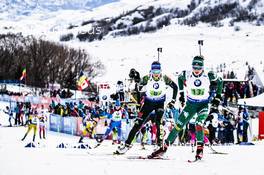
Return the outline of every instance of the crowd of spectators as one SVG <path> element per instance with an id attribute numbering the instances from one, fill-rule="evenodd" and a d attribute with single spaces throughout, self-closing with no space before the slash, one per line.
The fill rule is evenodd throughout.
<path id="1" fill-rule="evenodd" d="M 232 102 L 235 106 L 239 98 L 248 98 L 256 96 L 261 92 L 258 86 L 251 81 L 254 74 L 254 68 L 248 66 L 247 81 L 234 81 L 237 77 L 235 70 L 225 73 L 223 78 L 229 81 L 225 81 L 222 99 L 224 109 L 221 111 L 211 111 L 209 116 L 205 124 L 205 129 L 210 132 L 205 132 L 211 144 L 233 144 L 243 142 L 248 142 L 249 114 L 246 106 L 239 106 L 237 111 L 232 111 L 228 108 Z M 85 105 L 82 101 L 59 103 L 52 101 L 49 107 L 49 112 L 64 117 L 80 117 L 84 119 L 86 117 L 99 119 L 104 117 L 115 107 L 110 102 L 108 106 L 98 106 L 100 105 L 89 106 Z M 15 114 L 14 121 L 14 125 L 23 126 L 29 115 L 32 110 L 31 103 L 19 103 L 18 101 L 13 111 Z M 157 129 L 155 119 L 155 113 L 152 113 L 150 119 L 141 130 L 140 134 L 144 137 L 143 135 L 149 135 L 148 140 L 141 141 L 146 143 L 155 144 L 156 142 L 156 135 Z M 172 106 L 167 106 L 165 110 L 164 120 L 162 124 L 167 134 L 173 128 L 174 122 L 177 118 L 179 114 L 179 110 L 177 110 Z M 178 142 L 180 144 L 189 144 L 191 140 L 192 126 L 191 128 L 192 123 L 188 123 L 185 128 L 180 134 Z M 129 119 L 125 122 L 132 124 L 134 119 L 138 117 L 138 106 L 130 106 L 124 103 L 123 108 L 129 113 Z M 49 91 L 51 97 L 69 98 L 73 95 L 70 91 L 62 90 L 58 89 L 58 90 Z M 124 86 L 123 82 L 119 81 L 117 83 L 117 91 L 114 97 L 124 102 Z M 226 68 L 226 64 L 219 64 L 217 72 L 221 72 Z M 15 95 L 23 95 L 20 93 L 14 93 L 6 91 L 1 91 L 0 94 Z M 129 133 L 129 129 L 123 131 Z M 107 126 L 106 122 L 105 126 Z"/>
<path id="2" fill-rule="evenodd" d="M 33 108 L 30 102 L 16 102 L 14 106 L 11 107 L 7 106 L 6 105 L 6 109 L 4 111 L 9 117 L 9 127 L 16 126 L 25 126 L 30 114 L 33 114 L 35 111 L 38 115 L 39 114 L 44 111 L 44 106 L 42 105 L 38 107 L 40 108 Z"/>
<path id="3" fill-rule="evenodd" d="M 223 109 L 222 111 L 211 111 L 209 116 L 205 124 L 205 129 L 208 130 L 207 135 L 211 144 L 238 144 L 242 142 L 248 142 L 249 113 L 246 106 L 240 106 L 237 111 L 231 111 L 228 107 Z M 108 107 L 103 106 L 101 107 L 97 105 L 93 106 L 86 106 L 80 101 L 79 103 L 73 102 L 67 103 L 63 105 L 59 103 L 56 106 L 54 101 L 50 106 L 50 111 L 61 116 L 65 117 L 69 116 L 74 117 L 82 117 L 83 119 L 88 116 L 91 118 L 99 120 L 101 119 L 105 119 L 106 114 L 113 109 L 113 105 L 110 104 Z M 150 120 L 144 126 L 139 134 L 142 138 L 141 142 L 152 144 L 156 144 L 157 130 L 155 119 L 155 113 L 151 113 Z M 174 125 L 174 121 L 178 118 L 179 112 L 177 109 L 170 106 L 167 106 L 165 110 L 163 125 L 163 129 L 168 133 L 172 129 Z M 192 129 L 189 122 L 186 127 L 180 134 L 178 142 L 180 145 L 190 144 Z M 126 104 L 123 104 L 123 106 L 127 111 L 129 115 L 129 120 L 125 123 L 133 125 L 134 119 L 138 117 L 138 111 L 136 108 L 132 108 Z M 129 128 L 122 130 L 124 135 L 128 134 Z M 107 121 L 104 125 L 107 126 Z"/>
<path id="4" fill-rule="evenodd" d="M 232 111 L 227 107 L 220 111 L 211 111 L 209 116 L 207 120 L 204 125 L 206 130 L 209 130 L 209 132 L 205 132 L 211 144 L 233 144 L 248 141 L 249 115 L 248 110 L 246 106 L 240 106 L 236 112 Z M 53 100 L 49 107 L 49 112 L 60 115 L 63 117 L 80 117 L 84 119 L 88 116 L 93 119 L 97 118 L 97 121 L 103 119 L 107 116 L 106 114 L 110 112 L 114 106 L 110 103 L 109 107 L 95 105 L 93 106 L 89 106 L 85 105 L 82 101 L 65 103 L 65 105 L 58 103 L 56 104 Z M 14 125 L 19 126 L 25 125 L 27 119 L 30 113 L 34 110 L 30 103 L 20 103 L 18 102 L 14 108 L 12 116 L 14 116 L 13 120 Z M 155 113 L 152 113 L 150 117 L 150 121 L 146 123 L 142 130 L 139 134 L 142 138 L 141 142 L 152 144 L 156 144 L 157 130 L 155 119 Z M 174 127 L 174 121 L 178 119 L 179 111 L 175 108 L 171 106 L 166 106 L 165 111 L 164 120 L 162 124 L 166 134 Z M 182 145 L 186 144 L 190 144 L 191 138 L 191 131 L 192 133 L 191 123 L 189 123 L 180 135 L 178 143 Z M 126 109 L 129 115 L 129 119 L 125 123 L 131 126 L 133 125 L 134 119 L 138 117 L 138 109 L 134 106 L 132 107 L 127 104 L 123 104 L 124 109 Z M 124 135 L 128 134 L 130 128 L 122 129 Z M 106 121 L 105 126 L 109 125 Z"/>
<path id="5" fill-rule="evenodd" d="M 231 82 L 226 82 L 224 85 L 224 95 L 223 104 L 224 106 L 228 106 L 229 102 L 236 104 L 238 100 L 239 99 L 255 97 L 255 96 L 259 95 L 260 91 L 259 92 L 259 87 L 251 81 L 246 81 L 242 82 L 236 81 L 229 81 Z"/>

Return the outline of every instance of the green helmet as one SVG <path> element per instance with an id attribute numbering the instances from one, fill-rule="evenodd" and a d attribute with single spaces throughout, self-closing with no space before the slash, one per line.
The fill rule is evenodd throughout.
<path id="1" fill-rule="evenodd" d="M 194 69 L 203 69 L 204 65 L 204 60 L 203 56 L 196 56 L 193 58 L 192 65 Z"/>

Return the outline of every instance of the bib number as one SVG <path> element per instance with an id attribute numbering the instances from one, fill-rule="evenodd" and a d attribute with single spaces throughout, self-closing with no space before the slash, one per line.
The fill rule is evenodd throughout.
<path id="1" fill-rule="evenodd" d="M 152 91 L 150 92 L 151 96 L 158 96 L 163 92 L 160 91 L 156 92 L 158 91 Z"/>
<path id="2" fill-rule="evenodd" d="M 205 91 L 205 89 L 191 89 L 191 94 L 197 96 L 203 96 Z"/>

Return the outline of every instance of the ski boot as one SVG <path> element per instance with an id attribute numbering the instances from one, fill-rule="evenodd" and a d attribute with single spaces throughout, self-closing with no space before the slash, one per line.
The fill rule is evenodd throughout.
<path id="1" fill-rule="evenodd" d="M 79 143 L 83 143 L 83 138 L 85 137 L 81 136 L 80 137 L 80 138 L 78 142 Z"/>
<path id="2" fill-rule="evenodd" d="M 104 140 L 103 138 L 99 138 L 101 139 L 96 139 L 97 143 L 94 148 L 95 148 L 99 147 Z"/>
<path id="3" fill-rule="evenodd" d="M 147 157 L 150 159 L 155 158 L 159 158 L 164 157 L 162 156 L 166 153 L 168 146 L 169 145 L 165 144 L 164 145 L 159 148 L 160 149 L 155 150 L 152 154 Z"/>
<path id="4" fill-rule="evenodd" d="M 122 142 L 119 140 L 113 140 L 112 143 L 112 145 L 119 144 Z"/>
<path id="5" fill-rule="evenodd" d="M 141 144 L 141 148 L 142 150 L 146 150 L 145 143 L 142 142 Z"/>
<path id="6" fill-rule="evenodd" d="M 197 147 L 195 159 L 197 160 L 201 160 L 203 156 L 203 153 L 204 143 L 197 143 Z"/>
<path id="7" fill-rule="evenodd" d="M 104 135 L 95 135 L 95 139 L 97 143 L 96 144 L 94 148 L 96 148 L 100 146 L 101 144 L 106 138 Z"/>
<path id="8" fill-rule="evenodd" d="M 132 145 L 125 143 L 119 146 L 118 147 L 117 149 L 114 153 L 114 154 L 121 155 L 126 153 L 132 146 Z"/>

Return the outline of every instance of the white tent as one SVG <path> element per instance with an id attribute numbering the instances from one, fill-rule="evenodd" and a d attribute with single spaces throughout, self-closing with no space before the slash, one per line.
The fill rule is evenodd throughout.
<path id="1" fill-rule="evenodd" d="M 255 67 L 255 75 L 252 81 L 255 82 L 253 83 L 261 87 L 264 87 L 264 72 L 263 68 L 259 66 L 260 67 L 256 66 Z"/>
<path id="2" fill-rule="evenodd" d="M 243 105 L 245 104 L 247 106 L 263 107 L 264 107 L 264 93 L 261 94 L 255 97 L 244 99 L 239 99 L 238 102 L 239 105 Z"/>

